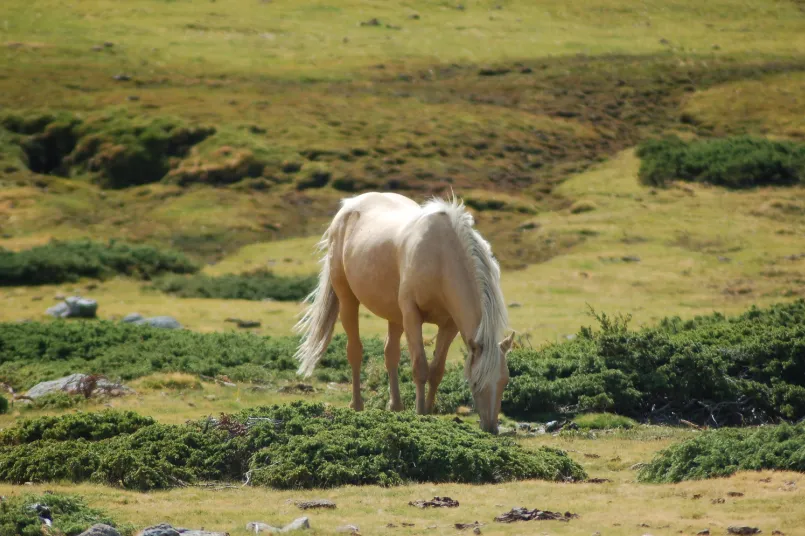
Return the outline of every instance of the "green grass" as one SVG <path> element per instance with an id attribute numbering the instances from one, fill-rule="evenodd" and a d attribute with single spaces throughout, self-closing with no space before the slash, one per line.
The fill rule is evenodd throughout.
<path id="1" fill-rule="evenodd" d="M 608 413 L 591 413 L 577 416 L 573 421 L 583 430 L 600 430 L 629 429 L 634 428 L 637 424 L 633 419 L 619 415 Z"/>
<path id="2" fill-rule="evenodd" d="M 51 323 L 0 324 L 0 379 L 16 388 L 28 388 L 39 382 L 58 378 L 77 371 L 102 374 L 127 380 L 142 377 L 158 372 L 182 372 L 212 376 L 225 375 L 237 381 L 264 382 L 294 377 L 298 364 L 293 357 L 300 339 L 294 336 L 268 337 L 237 333 L 196 333 L 186 330 L 167 330 L 121 323 L 56 321 Z M 337 336 L 317 368 L 316 377 L 323 381 L 346 381 L 352 374 L 346 360 L 346 337 Z M 382 341 L 368 337 L 364 342 L 365 359 L 382 355 Z"/>
<path id="3" fill-rule="evenodd" d="M 178 276 L 168 276 L 157 279 L 153 284 L 155 288 L 178 297 L 187 298 L 231 299 L 256 301 L 265 300 L 290 301 L 301 301 L 312 292 L 318 281 L 318 276 L 281 276 L 267 270 L 258 270 L 250 273 L 211 276 L 200 274 L 188 277 Z"/>
<path id="4" fill-rule="evenodd" d="M 658 453 L 651 463 L 640 470 L 639 479 L 644 482 L 665 483 L 687 480 L 730 476 L 740 471 L 779 470 L 801 472 L 805 470 L 805 459 L 802 454 L 805 447 L 805 425 L 799 424 L 795 426 L 784 425 L 745 430 L 727 429 L 703 433 L 694 438 L 676 444 Z"/>

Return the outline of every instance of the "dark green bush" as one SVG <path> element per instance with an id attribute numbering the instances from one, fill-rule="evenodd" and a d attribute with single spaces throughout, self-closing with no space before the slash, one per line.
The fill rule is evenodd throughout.
<path id="1" fill-rule="evenodd" d="M 36 383 L 61 377 L 77 372 L 102 374 L 127 380 L 159 372 L 183 372 L 211 376 L 231 374 L 240 381 L 263 381 L 294 377 L 298 364 L 293 357 L 299 342 L 298 337 L 263 337 L 251 334 L 233 333 L 195 333 L 188 330 L 164 330 L 143 326 L 103 321 L 78 323 L 59 321 L 50 323 L 0 323 L 0 379 L 19 389 L 29 388 Z M 315 372 L 316 377 L 324 381 L 348 382 L 352 377 L 346 358 L 346 338 L 342 334 L 335 337 Z M 383 353 L 383 341 L 373 338 L 364 340 L 364 353 L 366 361 L 371 356 L 380 357 Z"/>
<path id="2" fill-rule="evenodd" d="M 318 280 L 316 276 L 280 276 L 266 270 L 261 270 L 249 273 L 214 276 L 199 274 L 191 276 L 166 276 L 155 281 L 154 286 L 161 291 L 185 298 L 239 299 L 260 301 L 266 299 L 281 301 L 302 301 L 315 287 Z"/>
<path id="3" fill-rule="evenodd" d="M 181 253 L 157 249 L 151 246 L 135 245 L 112 241 L 106 244 L 87 240 L 78 240 L 65 242 L 53 241 L 48 244 L 17 252 L 0 249 L 0 286 L 40 285 L 75 281 L 82 277 L 103 278 L 118 274 L 148 279 L 156 275 L 168 272 L 179 273 L 193 273 L 200 267 Z"/>
<path id="4" fill-rule="evenodd" d="M 102 511 L 88 507 L 81 497 L 69 495 L 46 492 L 40 495 L 28 494 L 16 495 L 5 498 L 0 503 L 0 536 L 41 536 L 45 533 L 42 528 L 42 524 L 36 510 L 30 507 L 37 504 L 49 507 L 53 523 L 52 529 L 49 533 L 56 535 L 74 536 L 83 532 L 91 526 L 100 523 L 115 527 L 122 534 L 126 536 L 133 533 L 133 527 L 129 525 L 122 526 L 118 525 Z"/>
<path id="5" fill-rule="evenodd" d="M 9 402 L 7 398 L 1 395 L 0 396 L 0 414 L 4 414 L 8 412 L 9 406 Z"/>
<path id="6" fill-rule="evenodd" d="M 31 431 L 53 426 L 68 431 L 70 424 L 47 418 L 24 422 L 4 433 L 10 438 L 27 438 L 31 441 L 0 448 L 0 480 L 13 482 L 66 480 L 74 482 L 91 481 L 142 490 L 170 488 L 178 484 L 206 480 L 242 481 L 248 472 L 252 484 L 283 488 L 331 487 L 352 484 L 398 485 L 407 482 L 456 482 L 477 483 L 536 478 L 554 480 L 587 478 L 581 467 L 556 449 L 525 450 L 510 440 L 481 432 L 477 426 L 434 417 L 419 417 L 410 412 L 398 413 L 371 410 L 359 413 L 348 409 L 299 402 L 289 405 L 252 408 L 235 415 L 223 415 L 215 422 L 205 420 L 179 425 L 146 424 L 126 414 L 114 419 L 113 411 L 95 419 L 82 418 L 83 432 L 74 437 L 62 432 L 49 439 Z M 128 428 L 118 427 L 119 435 L 109 437 L 109 421 L 132 423 Z"/>
<path id="7" fill-rule="evenodd" d="M 743 470 L 762 470 L 805 471 L 805 422 L 794 426 L 786 424 L 749 429 L 723 429 L 702 433 L 696 437 L 671 446 L 657 454 L 653 461 L 641 469 L 638 480 L 645 482 L 667 483 L 716 477 L 726 477 Z"/>
<path id="8" fill-rule="evenodd" d="M 653 186 L 665 186 L 669 181 L 680 180 L 707 183 L 730 188 L 749 188 L 759 186 L 784 186 L 805 183 L 805 144 L 754 138 L 746 136 L 686 142 L 672 135 L 663 139 L 646 141 L 638 147 L 637 154 L 641 159 L 640 180 L 645 184 Z"/>
<path id="9" fill-rule="evenodd" d="M 574 340 L 536 350 L 519 348 L 509 355 L 510 382 L 504 393 L 502 408 L 507 416 L 525 419 L 544 419 L 587 411 L 607 411 L 642 420 L 666 422 L 684 419 L 716 426 L 761 423 L 784 419 L 795 420 L 805 417 L 805 300 L 763 309 L 754 308 L 733 319 L 718 314 L 683 321 L 678 318 L 665 319 L 658 327 L 629 331 L 625 322 L 600 316 L 602 328 L 598 333 L 584 327 Z M 462 404 L 471 401 L 460 367 L 448 370 L 438 396 Z M 451 412 L 454 403 L 438 407 Z"/>
<path id="10" fill-rule="evenodd" d="M 46 416 L 23 421 L 14 426 L 0 431 L 0 446 L 16 445 L 44 440 L 64 441 L 74 439 L 101 440 L 135 432 L 142 428 L 156 423 L 151 417 L 146 417 L 130 411 L 102 411 L 104 412 L 80 413 L 57 416 Z"/>
<path id="11" fill-rule="evenodd" d="M 191 148 L 216 132 L 213 128 L 186 125 L 178 120 L 166 118 L 143 118 L 129 115 L 124 111 L 111 111 L 85 120 L 69 113 L 49 114 L 11 114 L 0 117 L 0 125 L 17 136 L 17 141 L 26 154 L 28 167 L 34 172 L 67 176 L 83 173 L 93 175 L 102 186 L 113 188 L 121 188 L 160 181 L 170 171 L 172 158 L 185 156 Z"/>

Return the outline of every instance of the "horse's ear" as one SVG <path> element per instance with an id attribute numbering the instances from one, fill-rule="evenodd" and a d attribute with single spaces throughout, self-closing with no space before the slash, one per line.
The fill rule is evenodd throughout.
<path id="1" fill-rule="evenodd" d="M 514 339 L 515 334 L 513 330 L 499 345 L 501 352 L 505 354 L 511 349 Z"/>

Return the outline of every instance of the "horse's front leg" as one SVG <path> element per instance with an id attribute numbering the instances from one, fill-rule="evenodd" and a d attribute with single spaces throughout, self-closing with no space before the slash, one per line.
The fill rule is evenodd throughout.
<path id="1" fill-rule="evenodd" d="M 359 333 L 359 302 L 351 295 L 347 300 L 339 296 L 340 306 L 340 314 L 341 322 L 347 336 L 347 358 L 352 370 L 352 400 L 349 406 L 357 411 L 362 411 L 364 407 L 361 391 L 361 379 L 360 375 L 363 356 L 363 351 Z"/>
<path id="2" fill-rule="evenodd" d="M 440 326 L 437 336 L 433 359 L 430 365 L 428 381 L 429 387 L 426 403 L 426 411 L 428 414 L 433 413 L 435 405 L 436 394 L 440 383 L 444 375 L 447 356 L 450 346 L 459 331 L 451 319 L 450 323 Z"/>
<path id="3" fill-rule="evenodd" d="M 401 307 L 403 314 L 403 325 L 412 362 L 413 378 L 416 390 L 416 410 L 418 414 L 426 414 L 425 393 L 425 384 L 428 380 L 429 372 L 427 360 L 425 354 L 422 332 L 422 318 L 418 309 L 415 304 L 409 304 L 406 306 Z"/>
<path id="4" fill-rule="evenodd" d="M 388 332 L 384 348 L 385 365 L 387 370 L 389 381 L 389 400 L 388 409 L 392 411 L 401 411 L 404 409 L 400 394 L 398 372 L 400 357 L 400 341 L 403 331 L 403 326 L 389 322 L 388 327 Z"/>

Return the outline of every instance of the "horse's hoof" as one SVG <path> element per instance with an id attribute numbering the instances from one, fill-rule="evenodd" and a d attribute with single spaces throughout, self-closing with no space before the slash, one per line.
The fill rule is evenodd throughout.
<path id="1" fill-rule="evenodd" d="M 397 404 L 393 404 L 390 400 L 387 406 L 387 410 L 390 411 L 395 412 L 399 412 L 404 410 L 404 406 L 401 402 Z"/>

